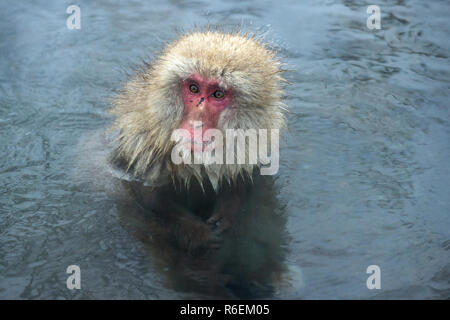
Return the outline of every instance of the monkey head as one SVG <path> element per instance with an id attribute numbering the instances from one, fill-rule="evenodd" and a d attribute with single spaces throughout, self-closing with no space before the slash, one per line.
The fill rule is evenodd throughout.
<path id="1" fill-rule="evenodd" d="M 193 176 L 201 183 L 208 179 L 215 189 L 221 180 L 233 181 L 240 175 L 250 175 L 257 164 L 189 164 L 173 165 L 170 155 L 175 143 L 170 139 L 174 130 L 184 129 L 191 147 L 190 151 L 203 150 L 211 141 L 203 137 L 210 128 L 224 133 L 229 129 L 254 130 L 264 129 L 268 130 L 284 128 L 285 122 L 285 107 L 281 99 L 283 78 L 280 62 L 273 51 L 257 38 L 239 33 L 227 33 L 212 31 L 188 33 L 167 46 L 155 63 L 147 64 L 125 85 L 122 91 L 114 98 L 112 111 L 116 115 L 115 128 L 119 130 L 118 142 L 115 155 L 125 166 L 126 170 L 150 183 L 163 177 L 168 177 L 188 183 Z"/>

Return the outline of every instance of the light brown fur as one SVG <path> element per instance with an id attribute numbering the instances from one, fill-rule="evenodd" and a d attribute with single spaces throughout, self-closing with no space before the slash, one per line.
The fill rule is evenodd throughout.
<path id="1" fill-rule="evenodd" d="M 208 178 L 215 188 L 222 180 L 233 181 L 240 175 L 251 175 L 254 165 L 181 165 L 176 166 L 171 163 L 170 154 L 174 143 L 169 140 L 173 130 L 178 128 L 183 116 L 183 105 L 180 94 L 180 83 L 192 74 L 199 74 L 203 76 L 216 79 L 225 87 L 233 87 L 233 104 L 221 114 L 218 123 L 218 129 L 282 129 L 285 124 L 285 106 L 281 100 L 282 88 L 281 64 L 273 52 L 260 39 L 239 33 L 225 33 L 213 31 L 187 33 L 168 46 L 154 63 L 147 65 L 126 84 L 121 92 L 114 98 L 112 111 L 116 116 L 114 127 L 120 131 L 115 156 L 124 166 L 127 171 L 151 184 L 178 180 L 187 184 L 193 176 L 201 183 Z"/>

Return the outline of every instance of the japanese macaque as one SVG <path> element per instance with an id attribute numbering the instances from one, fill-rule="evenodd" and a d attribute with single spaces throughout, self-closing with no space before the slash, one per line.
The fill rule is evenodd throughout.
<path id="1" fill-rule="evenodd" d="M 177 143 L 173 138 L 174 130 L 185 129 L 184 142 L 189 144 L 189 152 L 203 151 L 213 140 L 208 133 L 212 128 L 220 131 L 225 138 L 227 129 L 255 130 L 259 138 L 260 128 L 270 132 L 285 127 L 285 107 L 281 99 L 283 79 L 281 65 L 274 52 L 257 38 L 239 33 L 226 33 L 214 31 L 187 33 L 165 48 L 160 57 L 150 64 L 145 64 L 142 69 L 126 83 L 122 91 L 114 98 L 112 111 L 116 117 L 114 127 L 118 132 L 117 144 L 112 157 L 112 162 L 131 177 L 128 186 L 141 204 L 155 212 L 164 225 L 174 231 L 178 243 L 190 250 L 214 246 L 220 239 L 220 235 L 232 225 L 242 202 L 254 182 L 253 177 L 265 162 L 259 157 L 255 163 L 174 163 L 172 152 Z M 250 158 L 248 153 L 256 151 L 246 139 L 245 145 L 246 158 Z M 224 158 L 229 149 L 224 148 Z"/>

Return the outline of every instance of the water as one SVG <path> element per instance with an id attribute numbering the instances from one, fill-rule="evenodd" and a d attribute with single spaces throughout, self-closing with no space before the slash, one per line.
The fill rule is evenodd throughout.
<path id="1" fill-rule="evenodd" d="M 2 2 L 0 9 L 0 299 L 155 298 L 211 298 L 224 297 L 316 299 L 358 298 L 450 298 L 450 166 L 449 85 L 450 77 L 449 4 L 445 1 L 377 1 L 382 13 L 381 30 L 369 30 L 366 26 L 366 9 L 370 2 L 328 0 L 324 1 L 251 1 L 131 2 L 77 1 L 81 8 L 81 30 L 67 30 L 65 9 L 72 3 L 65 1 L 22 3 Z M 107 113 L 108 99 L 126 78 L 125 70 L 156 53 L 181 30 L 208 24 L 230 27 L 242 24 L 246 29 L 259 32 L 279 51 L 290 70 L 286 101 L 290 108 L 289 127 L 281 153 L 280 173 L 268 188 L 260 188 L 246 206 L 249 213 L 242 237 L 227 242 L 220 253 L 212 256 L 193 258 L 154 239 L 152 223 L 144 218 L 135 204 L 118 190 L 117 181 L 106 175 L 85 179 L 89 174 L 103 166 L 95 154 L 98 132 L 112 123 Z M 66 288 L 66 267 L 73 264 L 80 265 L 82 289 L 71 291 Z M 367 290 L 366 267 L 377 264 L 381 269 L 381 290 Z M 80 145 L 93 152 L 80 154 Z"/>

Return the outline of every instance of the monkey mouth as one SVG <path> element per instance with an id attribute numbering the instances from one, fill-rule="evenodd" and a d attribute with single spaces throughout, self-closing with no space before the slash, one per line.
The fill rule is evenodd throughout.
<path id="1" fill-rule="evenodd" d="M 197 141 L 193 139 L 191 141 L 191 151 L 205 151 L 209 150 L 210 146 L 213 144 L 214 140 L 202 141 Z"/>
<path id="2" fill-rule="evenodd" d="M 190 141 L 195 145 L 199 145 L 206 146 L 211 144 L 211 142 L 212 144 L 214 140 L 202 141 L 196 141 L 193 139 Z"/>
<path id="3" fill-rule="evenodd" d="M 194 129 L 202 128 L 204 125 L 204 123 L 200 121 L 197 121 L 189 120 L 189 125 Z"/>
<path id="4" fill-rule="evenodd" d="M 206 140 L 208 141 L 199 140 L 195 140 L 192 138 L 188 139 L 184 139 L 182 143 L 185 148 L 191 151 L 206 151 L 211 150 L 214 145 L 214 139 Z"/>

